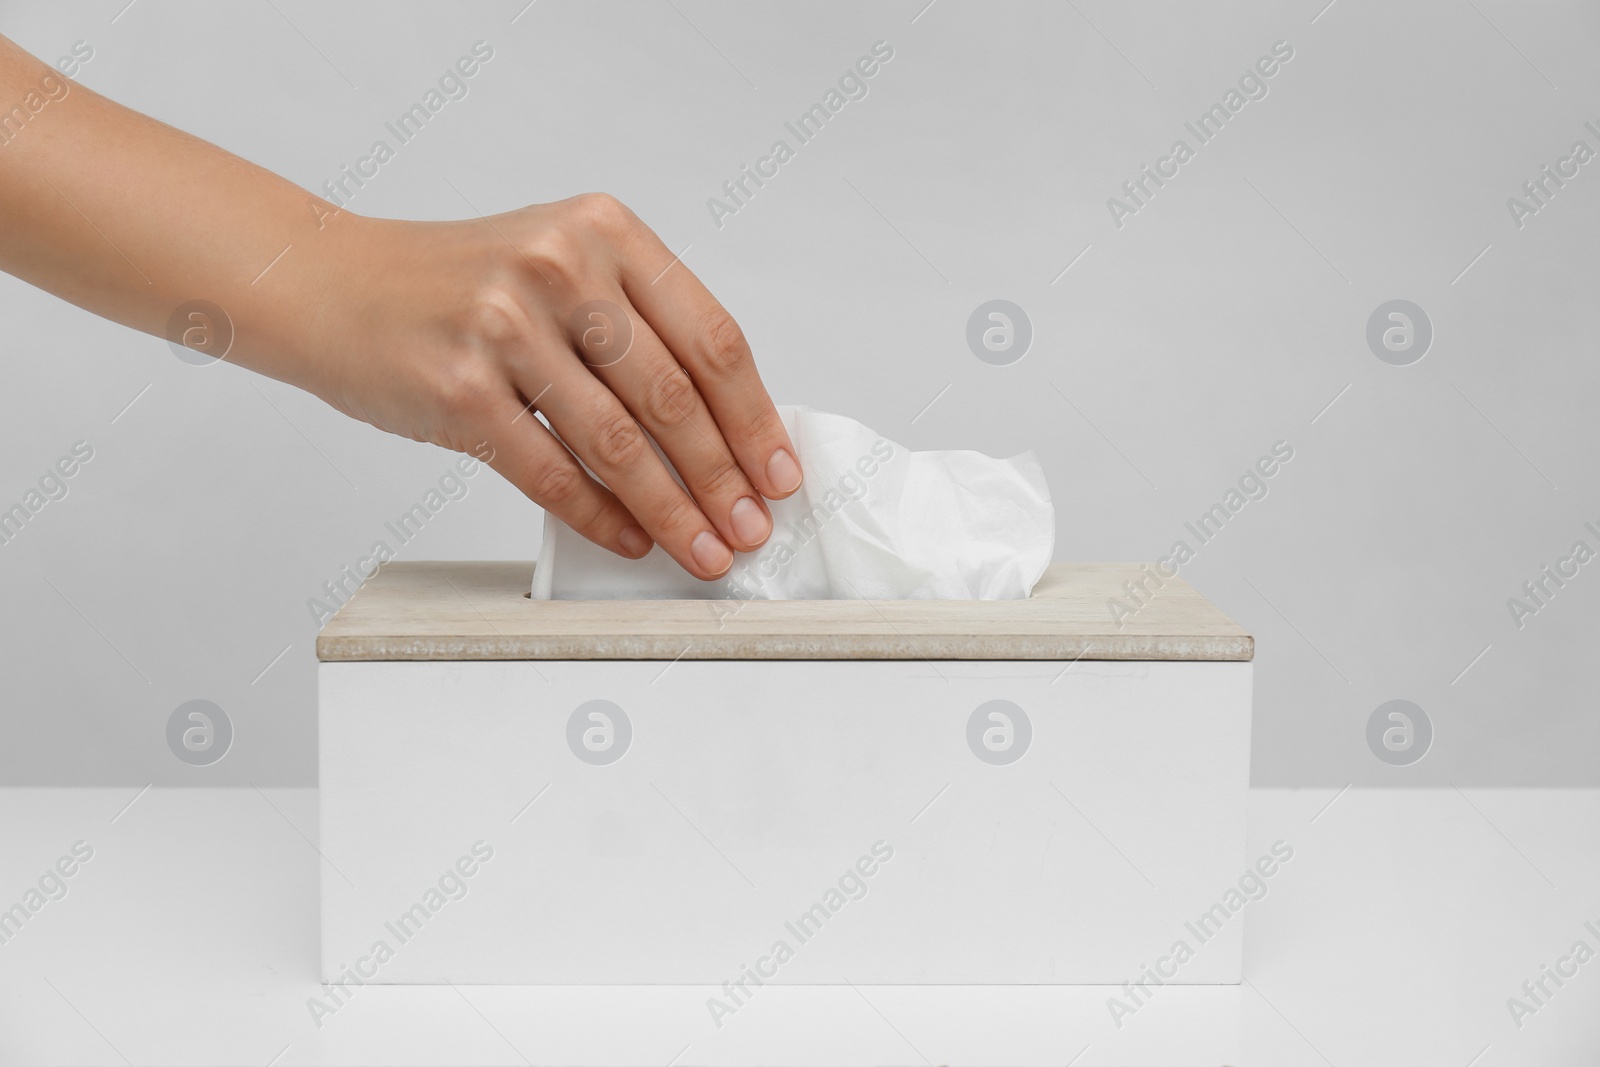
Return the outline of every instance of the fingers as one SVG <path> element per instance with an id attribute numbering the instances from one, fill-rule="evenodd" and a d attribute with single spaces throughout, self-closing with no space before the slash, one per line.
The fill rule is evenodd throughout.
<path id="1" fill-rule="evenodd" d="M 484 337 L 515 385 L 550 422 L 549 444 L 571 450 L 565 458 L 542 456 L 558 464 L 548 475 L 530 460 L 518 484 L 548 476 L 554 490 L 591 509 L 590 527 L 573 526 L 606 547 L 620 547 L 627 521 L 615 513 L 621 508 L 685 570 L 706 581 L 727 573 L 735 551 L 759 548 L 772 533 L 772 517 L 763 498 L 783 498 L 798 489 L 802 476 L 792 443 L 755 369 L 748 346 L 733 319 L 639 219 L 610 197 L 590 195 L 522 215 L 530 230 L 516 247 L 544 284 L 529 283 L 530 302 L 513 289 L 500 292 L 488 322 L 505 326 Z M 630 325 L 626 344 L 602 321 L 609 307 Z M 574 457 L 593 474 L 576 483 L 569 473 Z M 565 520 L 581 507 L 550 508 Z M 562 334 L 549 328 L 564 322 Z"/>
<path id="2" fill-rule="evenodd" d="M 616 395 L 580 362 L 563 340 L 553 340 L 541 348 L 537 371 L 520 366 L 517 372 L 519 389 L 538 398 L 537 404 L 561 439 L 611 491 L 646 533 L 689 573 L 708 581 L 728 572 L 733 560 L 733 551 L 682 485 L 675 480 L 636 418 Z"/>
<path id="3" fill-rule="evenodd" d="M 639 313 L 622 308 L 627 299 L 619 291 L 607 305 L 613 314 L 630 316 L 634 321 L 617 329 L 594 329 L 585 322 L 574 323 L 574 346 L 593 372 L 618 398 L 662 449 L 703 513 L 710 519 L 726 544 L 746 552 L 761 547 L 772 531 L 772 520 L 761 494 L 746 477 L 695 384 Z M 618 336 L 624 334 L 630 339 L 625 356 L 618 348 Z"/>
<path id="4" fill-rule="evenodd" d="M 586 538 L 627 558 L 640 558 L 653 546 L 648 534 L 616 496 L 595 481 L 556 437 L 525 406 L 509 398 L 490 413 L 484 435 L 494 453 L 488 464 L 531 499 Z"/>
<path id="5" fill-rule="evenodd" d="M 658 237 L 642 225 L 637 250 L 621 260 L 621 281 L 627 297 L 693 381 L 739 465 L 753 485 L 767 498 L 782 499 L 799 488 L 802 477 L 795 450 L 757 371 L 749 346 L 735 321 L 683 263 L 678 261 Z"/>

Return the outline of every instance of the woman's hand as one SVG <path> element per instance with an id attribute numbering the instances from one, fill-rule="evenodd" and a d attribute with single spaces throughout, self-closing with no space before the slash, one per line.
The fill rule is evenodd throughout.
<path id="1" fill-rule="evenodd" d="M 749 347 L 735 321 L 649 228 L 611 196 L 592 194 L 473 221 L 413 224 L 340 215 L 327 219 L 331 248 L 298 364 L 305 368 L 301 384 L 341 410 L 385 430 L 464 452 L 489 443 L 493 467 L 531 498 L 588 538 L 627 557 L 643 556 L 655 542 L 692 574 L 710 580 L 729 570 L 733 549 L 748 551 L 766 542 L 773 526 L 764 500 L 794 493 L 802 478 L 792 445 L 757 372 Z M 650 444 L 652 437 L 683 481 L 681 486 Z"/>
<path id="2" fill-rule="evenodd" d="M 184 310 L 197 303 L 221 308 L 229 318 L 227 360 L 314 392 L 341 410 L 388 431 L 463 451 L 493 448 L 492 466 L 538 503 L 605 548 L 636 558 L 657 542 L 692 575 L 711 580 L 730 569 L 733 549 L 750 550 L 765 542 L 773 525 L 763 497 L 781 498 L 799 487 L 801 468 L 736 323 L 653 232 L 613 198 L 595 194 L 457 224 L 362 219 L 206 142 L 135 113 L 70 81 L 0 36 L 0 99 L 29 101 L 15 131 L 0 142 L 0 268 L 103 316 L 150 333 L 188 337 Z M 653 437 L 683 481 L 681 487 L 651 445 Z"/>

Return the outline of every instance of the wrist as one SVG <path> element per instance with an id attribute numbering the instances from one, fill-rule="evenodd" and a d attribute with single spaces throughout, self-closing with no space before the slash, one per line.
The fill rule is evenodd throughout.
<path id="1" fill-rule="evenodd" d="M 328 399 L 334 388 L 332 355 L 346 356 L 361 331 L 348 321 L 363 311 L 365 302 L 370 297 L 374 263 L 381 259 L 374 251 L 383 222 L 339 210 L 302 192 L 306 205 L 298 225 L 286 233 L 281 253 L 241 292 L 236 356 L 230 360 Z"/>

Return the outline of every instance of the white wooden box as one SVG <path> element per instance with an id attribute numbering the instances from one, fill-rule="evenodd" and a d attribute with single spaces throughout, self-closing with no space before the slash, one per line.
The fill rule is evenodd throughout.
<path id="1" fill-rule="evenodd" d="M 696 985 L 718 988 L 737 1013 L 766 985 L 1212 984 L 1240 982 L 1242 915 L 1224 902 L 1244 874 L 1253 639 L 1178 579 L 1118 628 L 1107 609 L 1137 565 L 1054 565 L 1027 602 L 531 602 L 528 563 L 397 563 L 384 566 L 320 635 L 322 974 L 327 982 Z"/>

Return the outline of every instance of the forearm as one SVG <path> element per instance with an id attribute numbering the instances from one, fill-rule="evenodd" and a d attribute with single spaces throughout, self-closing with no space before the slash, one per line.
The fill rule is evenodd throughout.
<path id="1" fill-rule="evenodd" d="M 335 250 L 359 221 L 350 216 L 330 217 L 337 210 L 270 172 L 77 85 L 6 40 L 0 40 L 0 158 L 0 268 L 86 309 L 147 333 L 164 334 L 174 310 L 189 301 L 208 300 L 226 311 L 235 333 L 229 359 L 283 380 L 306 384 L 307 337 L 329 291 Z"/>

